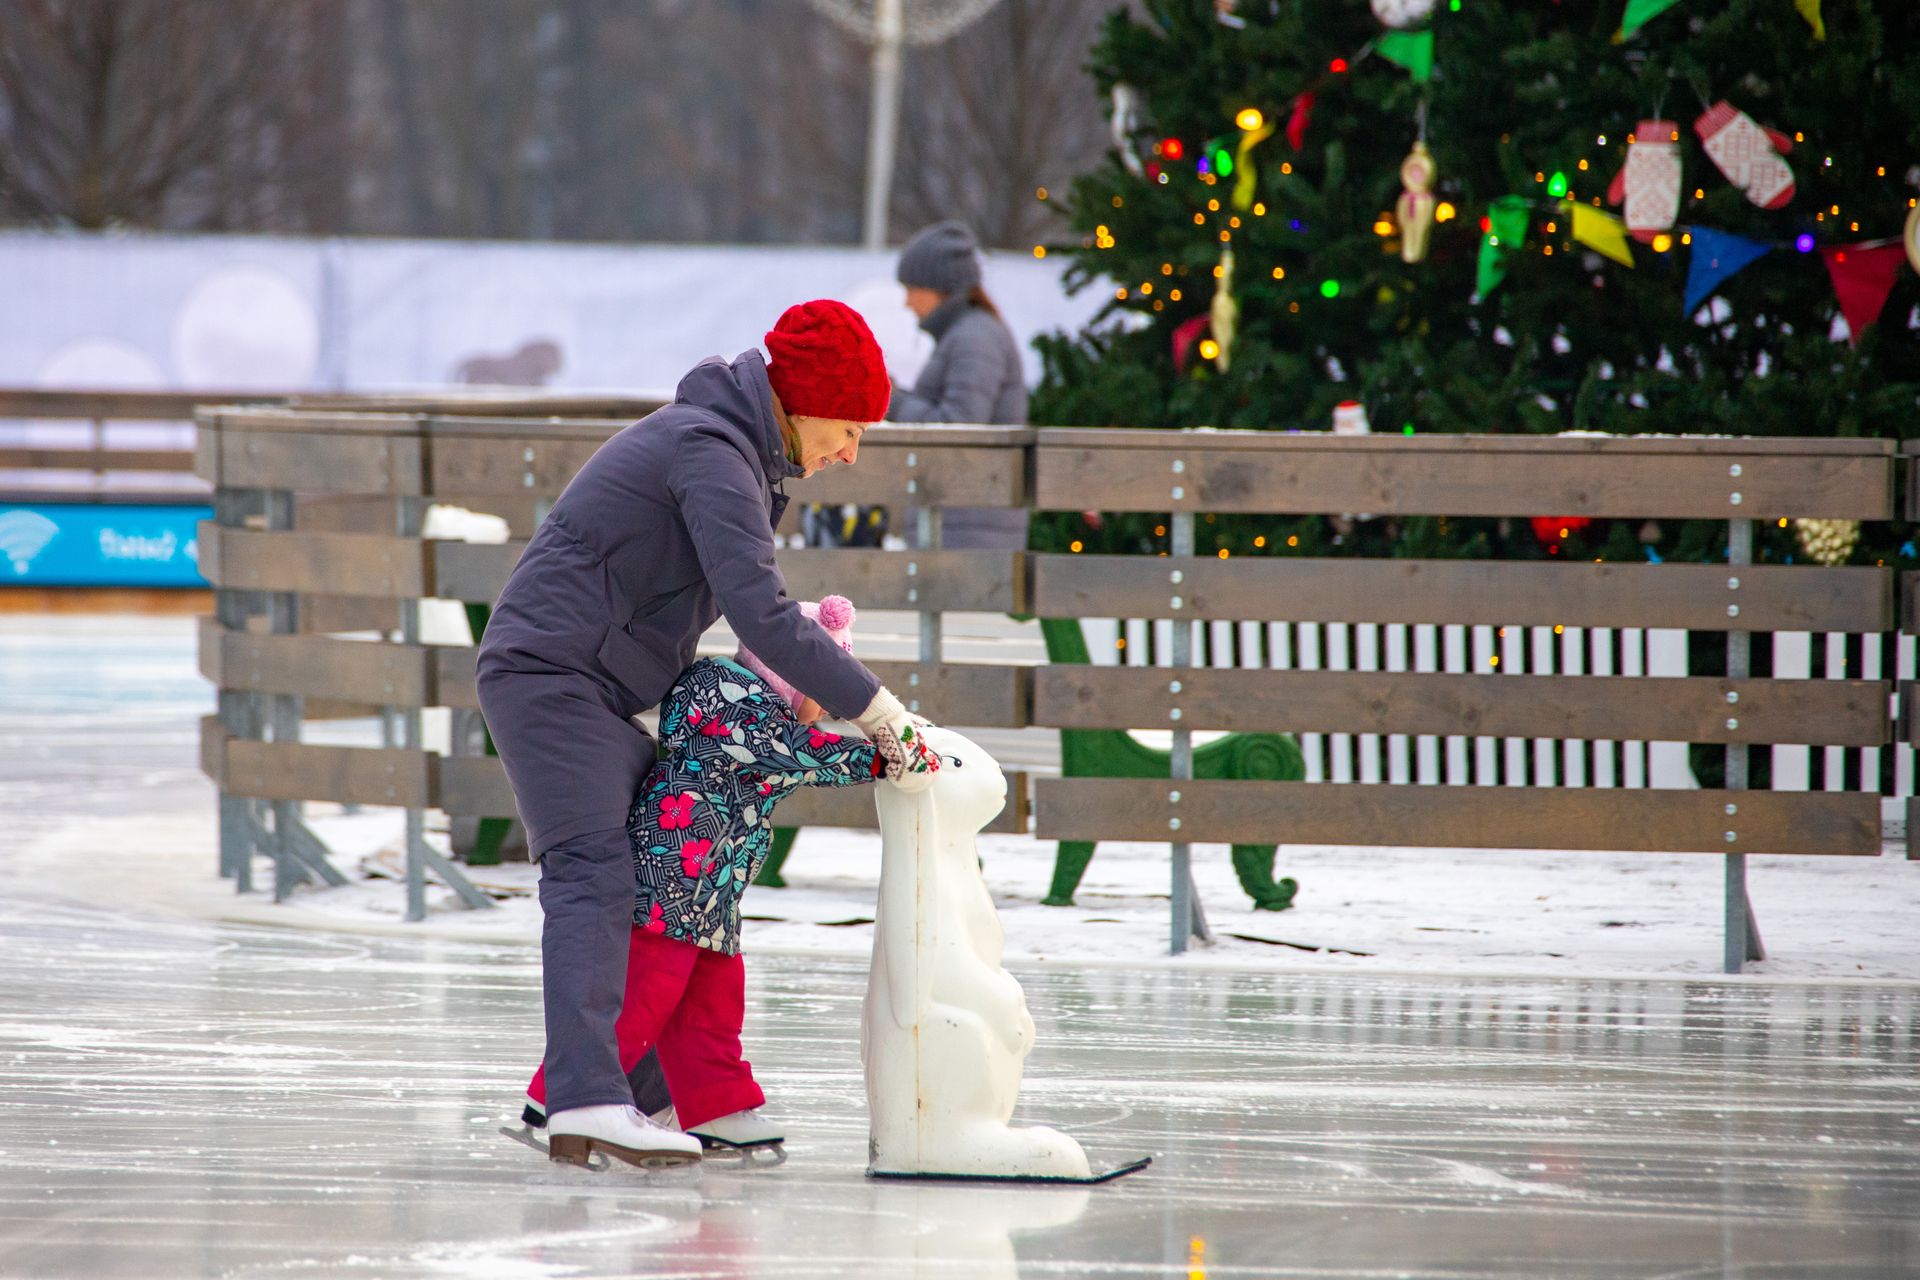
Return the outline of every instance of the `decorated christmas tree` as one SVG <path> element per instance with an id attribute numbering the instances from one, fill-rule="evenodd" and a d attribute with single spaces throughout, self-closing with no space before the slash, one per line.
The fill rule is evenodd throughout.
<path id="1" fill-rule="evenodd" d="M 1112 103 L 1115 146 L 1105 162 L 1058 193 L 1072 237 L 1036 251 L 1071 255 L 1070 285 L 1111 289 L 1111 305 L 1088 332 L 1042 339 L 1045 374 L 1033 420 L 1050 424 L 1325 429 L 1342 401 L 1380 432 L 1564 432 L 1881 436 L 1920 435 L 1920 3 L 1900 0 L 1153 0 L 1112 16 L 1092 56 L 1097 79 Z M 1544 554 L 1559 550 L 1522 523 L 1221 520 L 1203 527 L 1202 552 L 1325 554 L 1335 543 L 1386 555 Z M 1573 530 L 1567 552 L 1689 560 L 1715 554 L 1716 527 L 1603 523 Z M 1846 530 L 1767 528 L 1761 557 L 1913 561 L 1904 528 L 1875 528 L 1845 551 Z M 1039 527 L 1040 542 L 1095 551 L 1164 550 L 1163 521 L 1059 515 Z"/>

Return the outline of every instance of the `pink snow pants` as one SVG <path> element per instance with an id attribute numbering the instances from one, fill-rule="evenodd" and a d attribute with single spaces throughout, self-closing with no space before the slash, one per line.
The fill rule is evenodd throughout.
<path id="1" fill-rule="evenodd" d="M 742 1054 L 740 1034 L 744 1019 L 744 964 L 740 955 L 728 955 L 656 935 L 637 925 L 631 932 L 624 1003 L 615 1027 L 621 1070 L 630 1072 L 651 1047 L 656 1046 L 681 1128 L 691 1128 L 712 1119 L 764 1104 L 764 1096 Z M 527 1092 L 536 1102 L 546 1104 L 544 1063 L 534 1076 Z"/>

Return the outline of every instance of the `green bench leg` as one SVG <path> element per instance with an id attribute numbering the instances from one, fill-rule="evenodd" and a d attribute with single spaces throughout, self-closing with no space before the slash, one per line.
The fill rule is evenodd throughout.
<path id="1" fill-rule="evenodd" d="M 1057 855 L 1050 889 L 1043 902 L 1046 906 L 1072 906 L 1078 885 L 1095 851 L 1095 842 L 1059 841 L 1057 845 Z"/>
<path id="2" fill-rule="evenodd" d="M 786 887 L 786 882 L 779 872 L 790 852 L 798 832 L 798 828 L 774 828 L 772 835 L 771 847 L 753 884 L 779 888 Z"/>
<path id="3" fill-rule="evenodd" d="M 1232 848 L 1231 860 L 1240 884 L 1252 900 L 1256 909 L 1278 911 L 1289 909 L 1298 890 L 1297 882 L 1289 876 L 1276 881 L 1273 874 L 1277 845 L 1236 844 Z"/>

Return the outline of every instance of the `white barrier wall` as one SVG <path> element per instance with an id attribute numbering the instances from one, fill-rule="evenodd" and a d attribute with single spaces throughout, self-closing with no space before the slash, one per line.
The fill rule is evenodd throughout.
<path id="1" fill-rule="evenodd" d="M 562 389 L 638 392 L 668 389 L 699 359 L 753 347 L 787 304 L 822 295 L 846 300 L 869 319 L 899 379 L 910 380 L 930 352 L 893 278 L 895 254 L 843 248 L 640 245 L 0 232 L 0 385 L 71 389 L 391 390 L 518 378 Z M 984 281 L 1022 343 L 1031 382 L 1040 372 L 1028 342 L 1036 332 L 1084 326 L 1106 296 L 1097 288 L 1067 299 L 1058 283 L 1065 264 L 1024 254 L 991 254 Z M 190 427 L 152 424 L 118 429 L 109 444 L 159 448 L 191 443 Z M 85 445 L 84 424 L 0 424 L 10 441 Z"/>

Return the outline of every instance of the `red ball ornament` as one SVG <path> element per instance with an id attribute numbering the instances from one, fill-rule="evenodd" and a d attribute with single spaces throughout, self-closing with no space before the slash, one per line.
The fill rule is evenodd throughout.
<path id="1" fill-rule="evenodd" d="M 1170 161 L 1178 161 L 1184 156 L 1184 148 L 1182 142 L 1177 138 L 1167 138 L 1161 142 L 1159 148 L 1160 154 Z"/>
<path id="2" fill-rule="evenodd" d="M 1557 554 L 1561 541 L 1585 531 L 1592 523 L 1591 518 L 1571 516 L 1559 517 L 1535 517 L 1530 520 L 1531 529 L 1537 540 L 1552 553 Z"/>
<path id="3" fill-rule="evenodd" d="M 1329 63 L 1330 71 L 1335 74 L 1339 74 L 1346 73 L 1349 69 L 1349 65 L 1347 60 L 1343 58 L 1335 58 Z"/>

